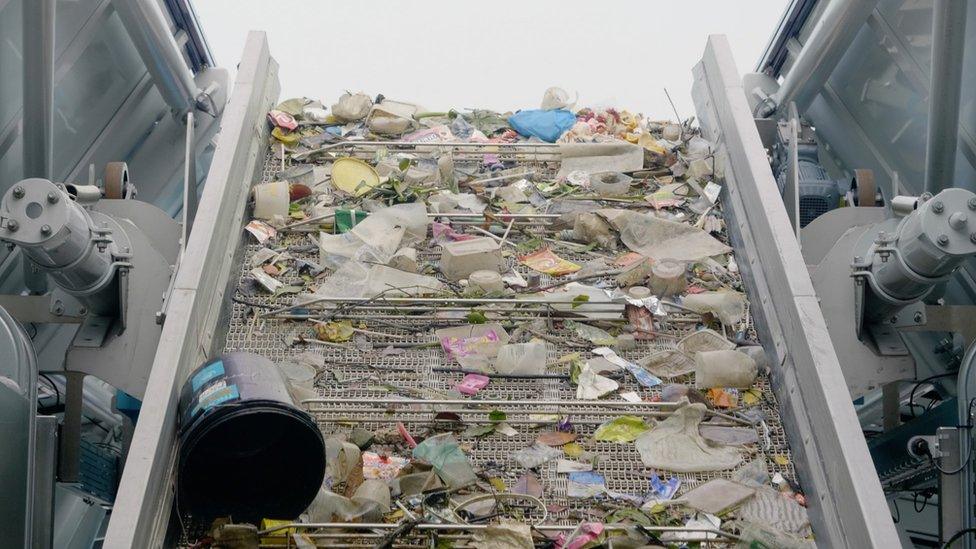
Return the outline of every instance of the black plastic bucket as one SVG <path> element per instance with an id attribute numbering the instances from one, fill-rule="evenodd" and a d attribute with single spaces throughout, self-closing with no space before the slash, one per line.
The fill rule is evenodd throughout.
<path id="1" fill-rule="evenodd" d="M 179 402 L 180 426 L 180 445 L 177 484 L 178 512 L 200 519 L 230 516 L 236 521 L 256 522 L 263 518 L 291 519 L 303 512 L 316 496 L 325 474 L 325 448 L 320 430 L 308 414 L 294 406 L 284 378 L 276 366 L 266 358 L 250 353 L 236 352 L 222 355 L 198 368 L 184 385 Z"/>

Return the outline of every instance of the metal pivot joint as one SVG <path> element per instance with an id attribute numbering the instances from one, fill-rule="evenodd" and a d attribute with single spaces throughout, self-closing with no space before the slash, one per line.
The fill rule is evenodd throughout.
<path id="1" fill-rule="evenodd" d="M 966 259 L 976 254 L 976 212 L 969 205 L 976 195 L 966 189 L 952 188 L 943 191 L 926 201 L 919 200 L 916 208 L 901 219 L 891 219 L 878 224 L 873 230 L 867 231 L 856 246 L 852 274 L 859 289 L 863 287 L 865 294 L 859 316 L 859 331 L 863 321 L 876 322 L 889 317 L 903 307 L 921 300 L 938 284 L 947 280 Z"/>
<path id="2" fill-rule="evenodd" d="M 120 301 L 117 275 L 128 269 L 131 250 L 128 236 L 120 224 L 110 216 L 86 209 L 72 199 L 62 186 L 56 185 L 45 179 L 36 178 L 23 180 L 11 188 L 0 202 L 0 239 L 21 248 L 27 259 L 41 271 L 47 273 L 56 284 L 67 293 L 77 297 L 93 314 L 114 317 L 119 315 Z"/>

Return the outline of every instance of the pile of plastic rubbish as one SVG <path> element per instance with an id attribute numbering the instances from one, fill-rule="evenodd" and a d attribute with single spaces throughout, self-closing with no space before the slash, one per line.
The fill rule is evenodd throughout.
<path id="1" fill-rule="evenodd" d="M 578 108 L 568 94 L 554 87 L 546 92 L 540 108 L 505 114 L 483 109 L 430 112 L 415 104 L 348 92 L 330 105 L 303 98 L 285 100 L 268 113 L 272 144 L 263 181 L 254 187 L 253 212 L 227 349 L 261 352 L 277 363 L 290 382 L 294 398 L 317 421 L 326 437 L 327 474 L 318 495 L 301 517 L 269 517 L 260 528 L 263 541 L 313 546 L 340 543 L 387 546 L 420 536 L 440 535 L 438 547 L 521 548 L 552 547 L 636 547 L 694 543 L 778 547 L 812 547 L 812 532 L 768 379 L 768 360 L 752 329 L 748 303 L 721 213 L 722 164 L 690 121 L 656 121 L 625 110 Z M 241 526 L 222 522 L 213 529 L 215 540 Z"/>

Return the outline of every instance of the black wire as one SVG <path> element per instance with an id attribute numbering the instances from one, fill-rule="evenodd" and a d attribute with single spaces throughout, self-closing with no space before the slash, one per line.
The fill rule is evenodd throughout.
<path id="1" fill-rule="evenodd" d="M 916 383 L 912 390 L 910 394 L 909 405 L 910 411 L 913 418 L 917 417 L 915 412 L 914 397 L 919 386 L 923 384 L 932 380 L 944 377 L 954 376 L 959 374 L 956 372 L 949 372 L 928 377 Z"/>
<path id="2" fill-rule="evenodd" d="M 55 406 L 58 406 L 61 402 L 61 395 L 59 390 L 57 386 L 53 381 L 48 375 L 43 373 L 39 373 L 38 375 L 46 380 L 54 390 L 56 395 L 56 401 Z"/>
<path id="3" fill-rule="evenodd" d="M 957 531 L 953 536 L 948 539 L 944 545 L 942 545 L 942 549 L 946 549 L 950 547 L 951 544 L 959 539 L 967 533 L 976 532 L 976 528 L 970 527 Z"/>
<path id="4" fill-rule="evenodd" d="M 893 498 L 895 499 L 892 499 L 892 503 L 895 509 L 897 518 L 893 516 L 892 518 L 894 523 L 899 523 L 901 518 L 900 513 L 900 509 L 898 506 L 897 498 Z"/>
<path id="5" fill-rule="evenodd" d="M 913 494 L 913 507 L 916 513 L 921 513 L 928 505 L 931 494 L 927 493 L 915 492 Z M 922 504 L 920 508 L 918 505 L 918 500 L 919 494 L 923 496 Z"/>

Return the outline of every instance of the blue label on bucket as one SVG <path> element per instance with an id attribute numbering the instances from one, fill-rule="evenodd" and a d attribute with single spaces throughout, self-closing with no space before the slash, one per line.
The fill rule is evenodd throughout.
<path id="1" fill-rule="evenodd" d="M 222 361 L 217 361 L 203 368 L 192 378 L 191 382 L 192 388 L 194 392 L 198 391 L 204 385 L 216 377 L 224 375 L 225 371 L 224 366 Z"/>
<path id="2" fill-rule="evenodd" d="M 226 386 L 221 382 L 216 385 L 207 389 L 203 394 L 201 394 L 197 403 L 190 413 L 190 418 L 194 417 L 198 414 L 225 402 L 239 399 L 240 395 L 237 385 Z"/>

